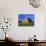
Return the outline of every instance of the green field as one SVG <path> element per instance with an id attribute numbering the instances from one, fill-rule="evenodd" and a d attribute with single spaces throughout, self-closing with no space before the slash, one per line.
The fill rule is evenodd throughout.
<path id="1" fill-rule="evenodd" d="M 20 23 L 19 21 L 18 25 L 21 26 L 34 26 L 34 22 L 28 23 L 24 22 L 26 23 L 21 23 L 23 22 Z"/>

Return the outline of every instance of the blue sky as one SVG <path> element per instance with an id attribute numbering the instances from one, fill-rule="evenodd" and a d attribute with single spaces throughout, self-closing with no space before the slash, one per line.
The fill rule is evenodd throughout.
<path id="1" fill-rule="evenodd" d="M 34 15 L 32 14 L 19 14 L 18 19 L 21 20 L 25 19 L 25 17 L 32 18 L 30 19 L 34 20 Z"/>

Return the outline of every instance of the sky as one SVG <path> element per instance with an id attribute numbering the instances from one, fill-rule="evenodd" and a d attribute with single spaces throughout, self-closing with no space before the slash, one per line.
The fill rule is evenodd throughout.
<path id="1" fill-rule="evenodd" d="M 25 17 L 32 18 L 30 19 L 34 20 L 34 15 L 32 14 L 19 14 L 18 19 L 21 20 L 25 19 Z"/>

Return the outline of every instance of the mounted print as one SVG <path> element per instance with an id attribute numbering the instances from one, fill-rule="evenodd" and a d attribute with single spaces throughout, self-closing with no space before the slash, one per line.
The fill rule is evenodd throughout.
<path id="1" fill-rule="evenodd" d="M 35 21 L 34 17 L 35 19 L 34 14 L 18 14 L 18 26 L 34 26 L 34 21 Z"/>

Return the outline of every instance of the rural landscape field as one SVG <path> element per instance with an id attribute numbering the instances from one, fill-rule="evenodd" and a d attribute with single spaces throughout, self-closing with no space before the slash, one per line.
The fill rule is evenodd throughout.
<path id="1" fill-rule="evenodd" d="M 30 14 L 19 14 L 18 19 L 18 25 L 21 26 L 34 26 L 34 15 Z"/>

